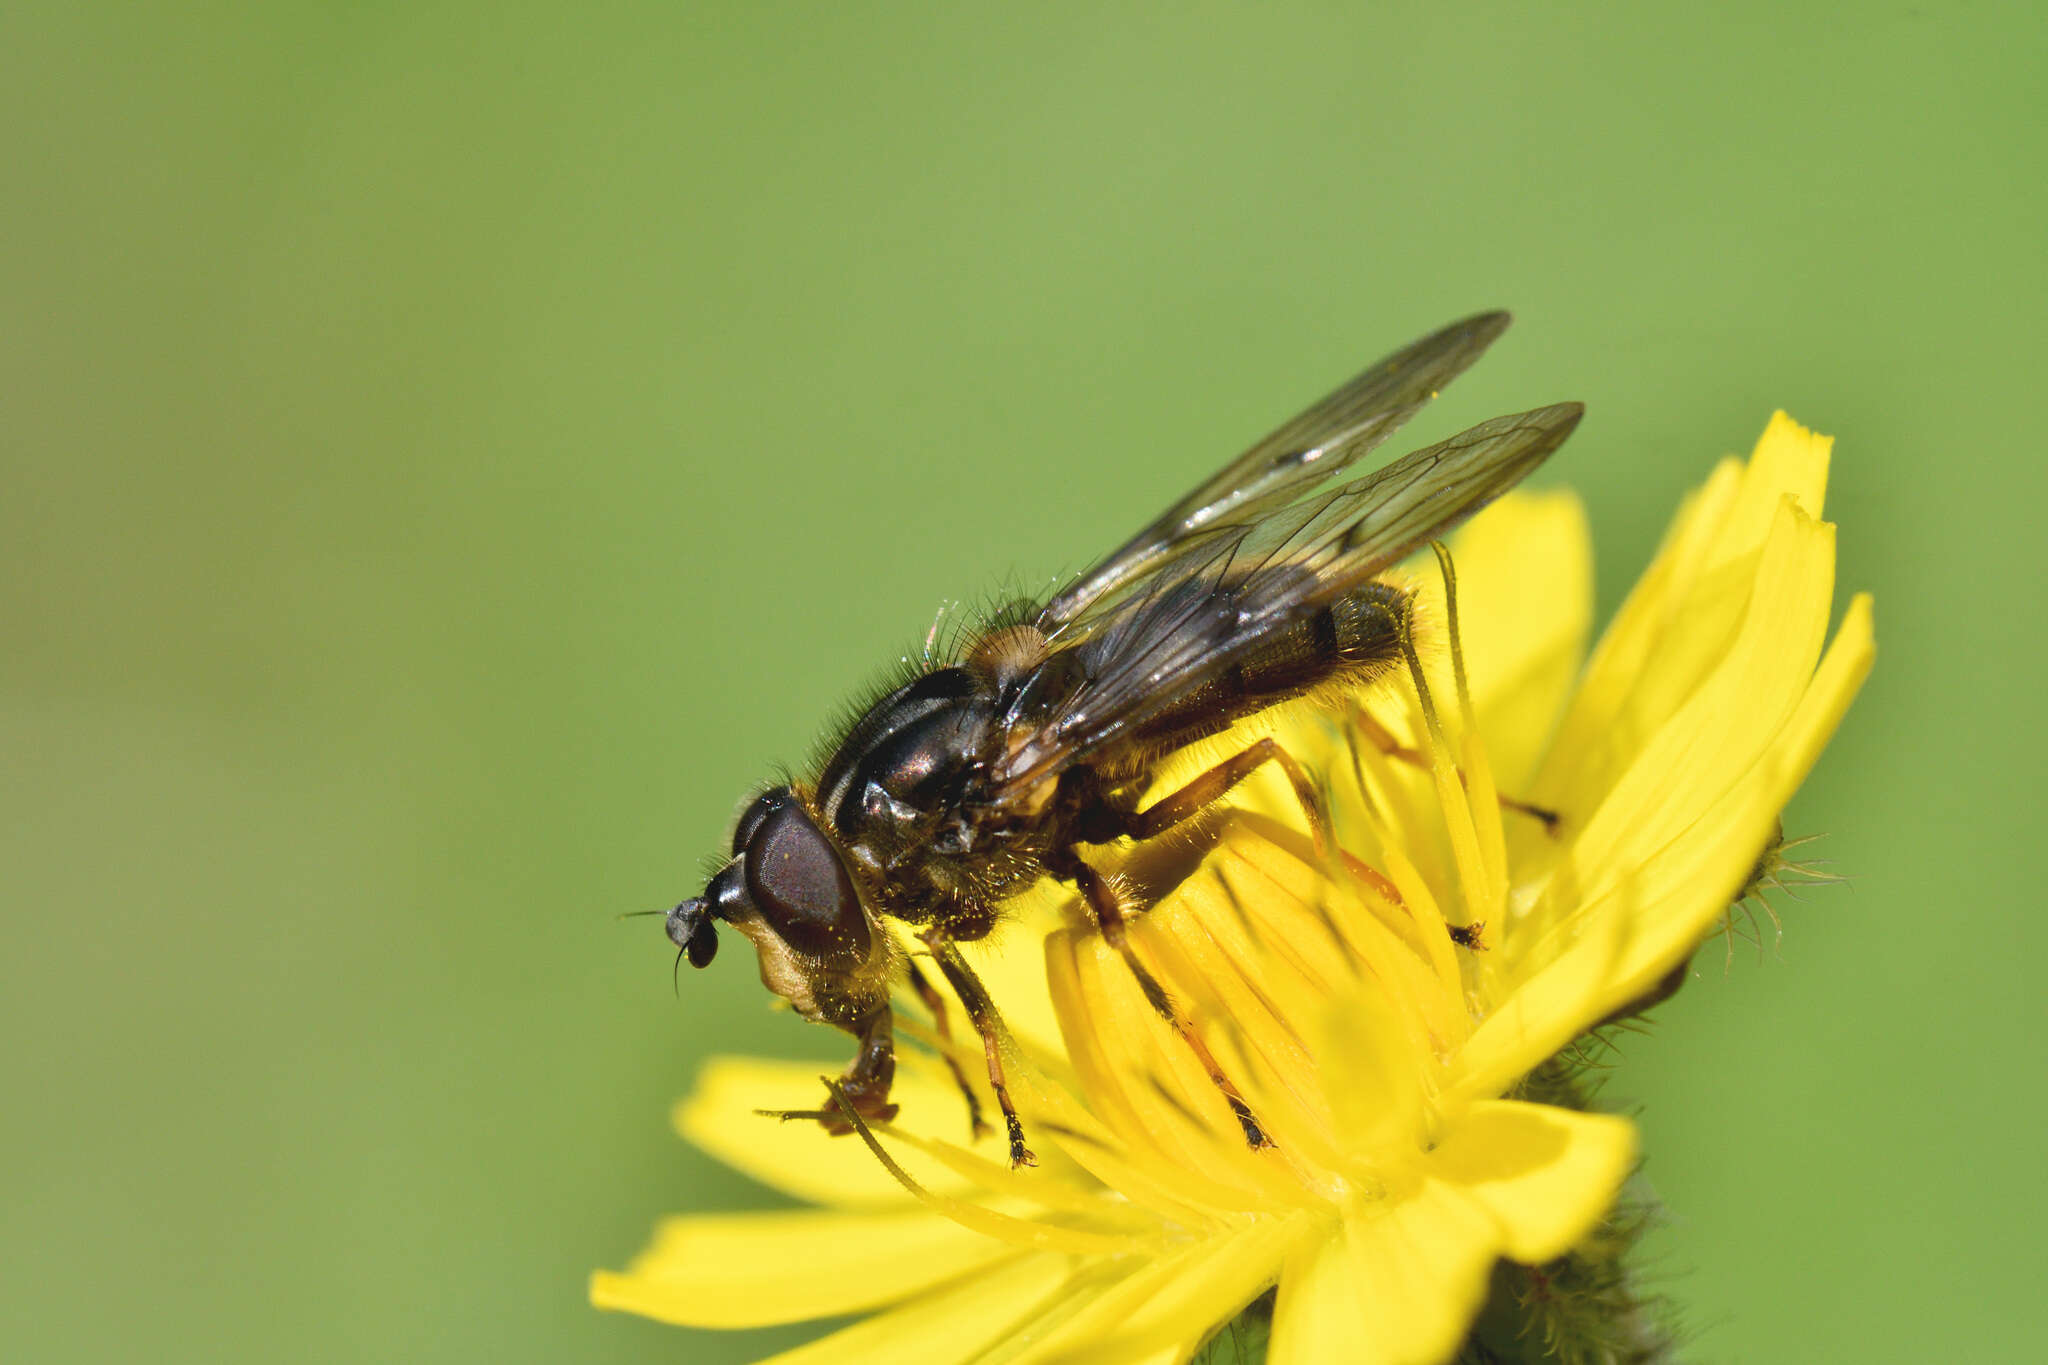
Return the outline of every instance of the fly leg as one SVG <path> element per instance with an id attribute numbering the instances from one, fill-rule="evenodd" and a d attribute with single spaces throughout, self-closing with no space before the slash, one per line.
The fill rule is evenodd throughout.
<path id="1" fill-rule="evenodd" d="M 841 1092 L 855 1111 L 864 1119 L 876 1122 L 888 1122 L 896 1116 L 899 1107 L 888 1101 L 895 1071 L 892 1012 L 886 1004 L 865 1019 L 859 1035 L 860 1046 L 855 1059 L 842 1076 Z M 836 1126 L 828 1120 L 828 1127 Z"/>
<path id="2" fill-rule="evenodd" d="M 948 1012 L 943 997 L 913 962 L 906 962 L 910 987 L 933 1016 L 936 1033 L 942 1045 L 949 1045 L 951 1041 Z M 977 1139 L 985 1135 L 989 1130 L 984 1118 L 980 1102 L 949 1046 L 942 1046 L 940 1055 L 967 1103 L 972 1137 Z"/>
<path id="3" fill-rule="evenodd" d="M 888 1100 L 895 1072 L 892 1012 L 886 1004 L 862 1019 L 858 1028 L 859 1050 L 840 1080 L 839 1092 L 851 1108 L 865 1121 L 887 1123 L 896 1116 L 899 1107 Z M 854 1130 L 831 1099 L 820 1111 L 795 1111 L 779 1113 L 778 1118 L 817 1118 L 828 1131 L 840 1136 Z"/>
<path id="4" fill-rule="evenodd" d="M 934 928 L 922 935 L 940 970 L 960 1000 L 983 1043 L 987 1073 L 1005 1121 L 1012 1167 L 1033 1166 L 1037 1161 L 1025 1144 L 1023 1130 L 1006 1083 L 999 1042 L 1000 1026 L 996 1009 L 986 990 L 949 937 Z"/>
<path id="5" fill-rule="evenodd" d="M 1117 894 L 1100 873 L 1068 848 L 1047 864 L 1055 874 L 1072 879 L 1087 900 L 1101 927 L 1105 938 L 1122 957 L 1152 1008 L 1186 1043 L 1224 1097 L 1242 1129 L 1247 1144 L 1255 1149 L 1273 1145 L 1247 1104 L 1192 1025 L 1178 1010 L 1168 993 L 1137 954 L 1128 937 L 1126 919 Z"/>
<path id="6" fill-rule="evenodd" d="M 1404 745 L 1361 706 L 1354 705 L 1352 709 L 1354 720 L 1359 729 L 1372 744 L 1388 757 L 1426 770 L 1432 767 L 1429 758 L 1418 750 Z M 1501 808 L 1538 820 L 1549 835 L 1557 835 L 1562 816 L 1556 811 L 1512 798 L 1503 794 L 1496 794 Z"/>
<path id="7" fill-rule="evenodd" d="M 1231 789 L 1268 760 L 1282 766 L 1303 809 L 1318 854 L 1328 849 L 1327 825 L 1317 789 L 1300 762 L 1269 735 L 1192 779 L 1178 790 L 1160 799 L 1143 811 L 1122 816 L 1120 832 L 1136 840 L 1146 840 L 1168 830 L 1223 798 Z"/>

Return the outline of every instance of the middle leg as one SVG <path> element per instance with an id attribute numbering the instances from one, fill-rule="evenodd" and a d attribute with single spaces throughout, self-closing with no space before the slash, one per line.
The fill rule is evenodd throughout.
<path id="1" fill-rule="evenodd" d="M 1005 1121 L 1012 1167 L 1034 1166 L 1037 1160 L 1025 1144 L 1022 1126 L 1008 1089 L 1001 1055 L 998 1017 L 991 997 L 951 939 L 935 928 L 922 936 L 940 969 L 957 996 L 983 1042 L 987 1073 Z"/>
<path id="2" fill-rule="evenodd" d="M 977 1140 L 989 1131 L 984 1119 L 980 1101 L 950 1049 L 951 1033 L 947 1008 L 943 997 L 913 961 L 905 961 L 910 987 L 932 1015 L 943 1061 L 966 1102 L 969 1115 L 971 1136 Z"/>

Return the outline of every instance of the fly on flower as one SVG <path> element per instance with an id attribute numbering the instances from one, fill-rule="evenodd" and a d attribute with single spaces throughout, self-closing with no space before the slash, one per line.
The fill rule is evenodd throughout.
<path id="1" fill-rule="evenodd" d="M 1409 635 L 1409 593 L 1377 576 L 1520 481 L 1568 437 L 1583 413 L 1575 402 L 1493 419 L 1364 475 L 1341 477 L 1412 417 L 1502 334 L 1510 319 L 1497 311 L 1455 323 L 1382 360 L 1244 452 L 1051 598 L 997 612 L 954 649 L 926 659 L 856 715 L 810 775 L 760 793 L 737 820 L 729 860 L 699 895 L 667 912 L 667 935 L 695 967 L 712 961 L 721 920 L 754 944 L 764 984 L 808 1018 L 838 1027 L 859 1040 L 856 1057 L 816 1118 L 838 1132 L 850 1128 L 841 1105 L 865 1121 L 890 1119 L 895 1062 L 890 986 L 902 978 L 938 1013 L 940 995 L 899 946 L 892 922 L 924 946 L 977 1029 L 1016 1166 L 1033 1162 L 1004 1078 L 994 1004 L 955 945 L 987 937 L 1011 900 L 1048 877 L 1074 885 L 1155 1010 L 1191 1047 L 1255 1148 L 1269 1141 L 1256 1115 L 1128 941 L 1125 922 L 1138 907 L 1081 853 L 1085 847 L 1156 837 L 1200 814 L 1267 762 L 1287 773 L 1313 830 L 1323 826 L 1309 771 L 1274 738 L 1261 739 L 1140 808 L 1157 769 L 1177 752 L 1248 717 L 1327 689 L 1354 687 L 1400 660 Z"/>

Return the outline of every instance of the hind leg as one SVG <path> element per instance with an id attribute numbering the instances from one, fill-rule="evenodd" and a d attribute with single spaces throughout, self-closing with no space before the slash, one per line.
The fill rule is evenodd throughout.
<path id="1" fill-rule="evenodd" d="M 1373 746 L 1390 758 L 1427 770 L 1431 767 L 1429 757 L 1417 750 L 1404 745 L 1361 706 L 1354 704 L 1352 710 L 1354 724 Z M 1537 820 L 1545 827 L 1546 832 L 1555 835 L 1561 823 L 1561 816 L 1558 812 L 1497 793 L 1497 800 L 1502 808 Z"/>

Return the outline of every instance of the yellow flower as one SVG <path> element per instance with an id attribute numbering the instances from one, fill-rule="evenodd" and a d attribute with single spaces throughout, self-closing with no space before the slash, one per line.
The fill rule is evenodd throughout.
<path id="1" fill-rule="evenodd" d="M 905 1055 L 899 1123 L 849 1140 L 756 1117 L 754 1110 L 813 1105 L 819 1067 L 714 1060 L 677 1116 L 682 1133 L 714 1155 L 814 1209 L 671 1219 L 628 1270 L 594 1277 L 594 1303 L 686 1325 L 730 1328 L 871 1313 L 778 1361 L 1176 1362 L 1275 1284 L 1270 1361 L 1435 1362 L 1453 1355 L 1471 1327 L 1497 1259 L 1534 1265 L 1562 1256 L 1600 1225 L 1636 1158 L 1629 1121 L 1513 1098 L 1524 1079 L 1590 1029 L 1652 997 L 1713 930 L 1776 832 L 1777 818 L 1841 718 L 1873 659 L 1870 601 L 1857 596 L 1823 654 L 1833 590 L 1834 527 L 1820 520 L 1830 443 L 1777 414 L 1748 462 L 1726 459 L 1683 507 L 1662 549 L 1582 669 L 1591 598 L 1590 551 L 1578 502 L 1564 493 L 1511 495 L 1480 516 L 1455 540 L 1455 611 L 1438 574 L 1418 573 L 1418 671 L 1378 685 L 1338 712 L 1295 710 L 1272 723 L 1325 784 L 1334 851 L 1318 855 L 1282 780 L 1255 779 L 1203 841 L 1126 852 L 1119 873 L 1156 900 L 1132 936 L 1275 1140 L 1255 1151 L 1192 1051 L 1155 1017 L 1122 961 L 1048 888 L 1040 896 L 1043 962 L 1021 940 L 975 956 L 1013 1034 L 1011 1072 L 1042 1167 L 1018 1172 L 962 1143 L 963 1105 L 935 1060 Z M 1556 829 L 1497 793 L 1556 814 Z"/>

